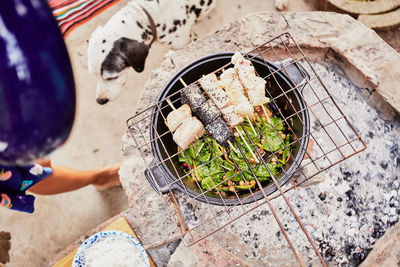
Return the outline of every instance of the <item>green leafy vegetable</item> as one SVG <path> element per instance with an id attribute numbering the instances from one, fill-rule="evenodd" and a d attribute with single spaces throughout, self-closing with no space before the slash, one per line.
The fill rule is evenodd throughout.
<path id="1" fill-rule="evenodd" d="M 285 165 L 289 156 L 290 148 L 290 136 L 288 133 L 283 143 L 279 131 L 284 131 L 285 127 L 283 120 L 279 118 L 275 117 L 270 118 L 271 125 L 259 116 L 257 120 L 251 122 L 252 127 L 246 119 L 242 125 L 237 126 L 236 139 L 233 143 L 234 149 L 230 149 L 229 153 L 224 155 L 227 151 L 222 147 L 210 136 L 206 134 L 194 144 L 184 151 L 178 153 L 178 161 L 183 164 L 185 173 L 191 173 L 191 175 L 187 175 L 188 179 L 197 179 L 201 184 L 202 189 L 207 190 L 215 190 L 227 192 L 231 191 L 232 186 L 239 191 L 248 190 L 248 186 L 239 185 L 242 180 L 253 181 L 254 177 L 252 171 L 260 182 L 271 180 L 271 174 L 275 176 L 280 172 L 281 165 Z M 276 162 L 266 162 L 267 168 L 261 163 L 256 163 L 252 160 L 253 154 L 256 154 L 252 145 L 253 143 L 268 153 L 284 150 L 278 157 L 280 165 Z M 254 187 L 255 183 L 251 182 L 250 188 Z M 259 153 L 266 153 L 259 149 Z M 251 150 L 247 146 L 244 141 L 250 146 Z M 250 171 L 249 165 L 253 169 Z"/>
<path id="2" fill-rule="evenodd" d="M 268 169 L 267 171 L 267 169 L 264 164 L 259 165 L 256 169 L 255 173 L 257 177 L 271 177 L 270 173 L 268 171 L 269 170 L 272 174 L 273 175 L 275 175 L 278 171 L 279 166 L 275 164 L 270 163 L 266 163 Z"/>
<path id="3" fill-rule="evenodd" d="M 204 179 L 203 179 L 201 183 L 202 188 L 206 190 L 208 190 L 214 187 L 214 184 L 211 178 L 212 177 L 208 177 Z"/>
<path id="4" fill-rule="evenodd" d="M 282 156 L 282 159 L 278 161 L 280 161 L 284 166 L 286 163 L 287 159 L 289 155 L 289 151 L 290 150 L 286 149 L 289 148 L 290 140 L 290 134 L 287 134 L 285 140 L 285 146 L 288 147 L 284 149 Z"/>
<path id="5" fill-rule="evenodd" d="M 226 176 L 227 178 L 234 182 L 240 182 L 238 181 L 242 180 L 241 176 L 240 174 L 235 172 L 235 171 L 232 170 L 228 172 L 227 171 Z"/>
<path id="6" fill-rule="evenodd" d="M 246 191 L 250 189 L 248 188 L 254 188 L 255 185 L 248 185 L 250 186 L 245 185 L 243 186 L 234 186 L 236 190 L 245 191 L 246 189 Z"/>
<path id="7" fill-rule="evenodd" d="M 282 131 L 284 130 L 284 126 L 283 121 L 281 118 L 273 117 L 270 119 L 274 128 L 278 131 Z"/>
<path id="8" fill-rule="evenodd" d="M 283 148 L 284 146 L 281 139 L 280 134 L 273 130 L 270 130 L 265 133 L 264 134 L 264 139 L 262 143 L 261 144 L 261 148 L 262 148 L 267 151 L 274 152 L 275 152 Z"/>

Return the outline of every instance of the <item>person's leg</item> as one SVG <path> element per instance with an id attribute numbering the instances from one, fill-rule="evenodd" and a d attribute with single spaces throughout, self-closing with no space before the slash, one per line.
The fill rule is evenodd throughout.
<path id="1" fill-rule="evenodd" d="M 29 188 L 28 191 L 37 194 L 48 195 L 62 193 L 72 191 L 91 184 L 103 189 L 115 185 L 119 185 L 119 178 L 118 174 L 119 166 L 113 166 L 97 170 L 86 171 L 78 170 L 62 166 L 51 166 L 50 162 L 40 162 L 39 164 L 52 167 L 53 171 L 53 174 Z"/>

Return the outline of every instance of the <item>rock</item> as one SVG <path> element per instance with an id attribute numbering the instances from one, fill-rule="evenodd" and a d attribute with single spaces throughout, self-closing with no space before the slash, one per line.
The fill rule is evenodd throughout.
<path id="1" fill-rule="evenodd" d="M 176 251 L 172 255 L 168 263 L 168 267 L 207 267 L 211 266 L 226 267 L 237 266 L 244 267 L 249 266 L 245 262 L 229 252 L 225 249 L 208 240 L 203 240 L 191 246 L 186 246 L 182 243 L 177 247 Z"/>
<path id="2" fill-rule="evenodd" d="M 359 21 L 368 27 L 374 29 L 385 29 L 398 26 L 400 25 L 400 9 L 398 9 L 393 11 L 381 14 L 367 15 L 360 15 L 358 18 Z M 383 2 L 385 1 L 380 1 Z"/>
<path id="3" fill-rule="evenodd" d="M 304 159 L 301 166 L 305 166 L 302 171 L 300 171 L 295 174 L 296 182 L 298 184 L 300 184 L 300 186 L 305 187 L 318 183 L 325 181 L 325 177 L 323 173 L 318 173 L 319 171 L 315 165 L 314 165 L 310 159 Z"/>
<path id="4" fill-rule="evenodd" d="M 400 6 L 400 0 L 392 0 L 370 1 L 344 0 L 328 0 L 327 2 L 338 9 L 342 12 L 346 13 L 355 14 L 373 14 L 384 13 L 395 9 Z M 331 11 L 337 11 L 336 9 Z"/>
<path id="5" fill-rule="evenodd" d="M 373 266 L 398 266 L 400 262 L 400 223 L 397 223 L 384 234 L 378 242 L 374 245 L 373 249 L 367 257 L 360 266 L 362 267 Z"/>
<path id="6" fill-rule="evenodd" d="M 181 241 L 182 240 L 177 240 L 175 241 L 170 243 L 163 246 L 152 249 L 147 250 L 154 262 L 155 262 L 156 266 L 166 266 L 169 261 L 171 256 L 179 245 Z"/>
<path id="7" fill-rule="evenodd" d="M 132 225 L 145 248 L 150 248 L 159 246 L 171 242 L 180 238 L 180 229 L 174 217 L 174 207 L 168 199 L 163 196 L 158 195 L 149 184 L 143 174 L 146 167 L 143 160 L 135 147 L 135 144 L 131 136 L 127 133 L 122 137 L 123 147 L 122 151 L 123 161 L 119 173 L 120 179 L 128 199 Z"/>

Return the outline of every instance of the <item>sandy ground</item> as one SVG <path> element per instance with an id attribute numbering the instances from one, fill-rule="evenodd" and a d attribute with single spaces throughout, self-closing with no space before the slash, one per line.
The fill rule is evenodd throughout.
<path id="1" fill-rule="evenodd" d="M 128 81 L 119 97 L 105 106 L 98 105 L 95 100 L 95 81 L 87 71 L 86 54 L 87 40 L 97 25 L 104 24 L 107 19 L 128 1 L 124 0 L 72 32 L 66 40 L 74 71 L 78 100 L 77 114 L 73 131 L 66 145 L 58 150 L 51 156 L 54 164 L 59 164 L 81 169 L 88 169 L 101 167 L 120 161 L 121 136 L 126 130 L 125 121 L 131 116 L 146 81 L 151 71 L 159 66 L 167 49 L 158 43 L 154 44 L 147 59 L 145 71 L 140 74 L 130 71 Z M 76 239 L 89 230 L 112 216 L 127 208 L 126 198 L 121 188 L 116 188 L 100 193 L 92 187 L 87 187 L 76 191 L 53 196 L 38 196 L 35 204 L 36 210 L 34 214 L 26 214 L 0 209 L 0 229 L 12 233 L 11 261 L 7 266 L 46 266 L 48 261 L 58 252 L 66 247 Z M 254 0 L 250 1 L 228 0 L 218 0 L 216 7 L 207 18 L 197 24 L 195 30 L 199 37 L 216 30 L 236 18 L 240 18 L 252 12 L 267 11 L 275 10 L 272 0 Z M 303 0 L 299 1 L 292 0 L 289 10 L 298 11 L 314 10 L 311 6 Z"/>

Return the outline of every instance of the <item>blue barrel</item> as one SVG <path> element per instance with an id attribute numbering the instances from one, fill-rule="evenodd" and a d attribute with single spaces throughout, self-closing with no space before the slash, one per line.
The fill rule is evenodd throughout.
<path id="1" fill-rule="evenodd" d="M 0 9 L 0 164 L 25 164 L 46 155 L 65 142 L 72 128 L 75 112 L 75 88 L 72 70 L 67 50 L 61 34 L 46 0 L 1 0 Z"/>

